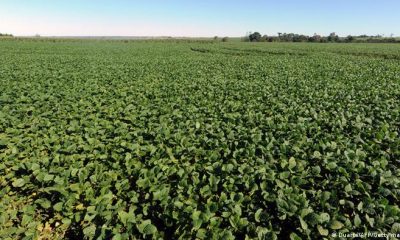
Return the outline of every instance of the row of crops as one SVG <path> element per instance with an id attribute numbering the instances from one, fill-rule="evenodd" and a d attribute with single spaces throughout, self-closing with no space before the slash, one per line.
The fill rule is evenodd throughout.
<path id="1" fill-rule="evenodd" d="M 334 238 L 334 233 L 376 232 L 381 233 L 400 233 L 400 46 L 380 44 L 286 44 L 202 43 L 69 41 L 59 42 L 43 41 L 39 42 L 4 40 L 0 42 L 0 239 L 284 239 L 309 239 Z"/>

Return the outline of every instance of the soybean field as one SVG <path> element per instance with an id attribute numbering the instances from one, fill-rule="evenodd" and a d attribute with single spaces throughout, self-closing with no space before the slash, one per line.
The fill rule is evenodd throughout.
<path id="1" fill-rule="evenodd" d="M 333 239 L 340 233 L 359 232 L 400 233 L 400 44 L 247 43 L 180 40 L 145 41 L 49 39 L 2 39 L 0 43 L 0 239 L 303 239 Z"/>

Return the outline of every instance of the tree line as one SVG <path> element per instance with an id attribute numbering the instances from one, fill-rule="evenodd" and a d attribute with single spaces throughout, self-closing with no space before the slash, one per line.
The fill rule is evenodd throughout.
<path id="1" fill-rule="evenodd" d="M 345 37 L 339 37 L 334 31 L 327 36 L 323 36 L 316 34 L 312 36 L 305 35 L 301 34 L 289 33 L 278 33 L 278 36 L 274 36 L 262 35 L 258 32 L 248 34 L 242 38 L 242 41 L 247 42 L 318 42 L 322 43 L 333 42 L 343 42 L 347 43 L 356 42 L 386 43 L 400 43 L 400 39 L 397 39 L 393 37 L 387 38 L 389 37 L 383 37 L 379 35 L 373 36 L 362 35 L 356 36 L 349 35 Z"/>
<path id="2" fill-rule="evenodd" d="M 12 34 L 0 33 L 0 37 L 13 37 L 13 35 Z"/>

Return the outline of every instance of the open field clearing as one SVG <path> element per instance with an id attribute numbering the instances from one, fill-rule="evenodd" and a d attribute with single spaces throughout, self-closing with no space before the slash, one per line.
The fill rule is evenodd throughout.
<path id="1" fill-rule="evenodd" d="M 0 239 L 130 239 L 312 239 L 333 238 L 331 233 L 362 232 L 398 233 L 400 229 L 400 45 L 392 44 L 245 43 L 239 42 L 224 43 L 179 41 L 13 40 L 0 40 Z"/>

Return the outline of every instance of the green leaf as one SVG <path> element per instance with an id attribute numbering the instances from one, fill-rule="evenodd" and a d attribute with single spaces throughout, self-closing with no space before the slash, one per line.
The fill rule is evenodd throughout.
<path id="1" fill-rule="evenodd" d="M 310 208 L 305 208 L 301 210 L 300 216 L 303 218 L 312 213 L 313 213 L 313 210 Z"/>
<path id="2" fill-rule="evenodd" d="M 135 223 L 136 221 L 134 213 L 130 213 L 123 211 L 119 211 L 118 214 L 119 218 L 124 225 L 125 226 L 129 223 Z"/>
<path id="3" fill-rule="evenodd" d="M 44 198 L 39 198 L 41 199 L 38 199 L 34 202 L 37 204 L 41 207 L 45 209 L 47 209 L 51 207 L 51 203 L 48 199 Z"/>
<path id="4" fill-rule="evenodd" d="M 394 233 L 399 234 L 400 232 L 400 223 L 394 223 L 391 228 L 391 233 Z"/>
<path id="5" fill-rule="evenodd" d="M 358 227 L 360 226 L 362 222 L 358 214 L 355 214 L 354 220 L 354 224 L 357 228 Z"/>
<path id="6" fill-rule="evenodd" d="M 365 217 L 367 221 L 371 227 L 374 227 L 375 219 L 368 216 L 368 214 L 366 214 Z"/>
<path id="7" fill-rule="evenodd" d="M 260 222 L 260 216 L 263 210 L 262 209 L 258 209 L 255 214 L 255 220 L 256 222 Z"/>
<path id="8" fill-rule="evenodd" d="M 70 187 L 71 190 L 75 192 L 79 192 L 80 190 L 80 184 L 78 183 L 74 183 L 76 184 L 71 184 Z"/>
<path id="9" fill-rule="evenodd" d="M 196 219 L 198 220 L 192 220 L 193 228 L 194 229 L 199 229 L 203 223 L 204 222 L 200 219 Z"/>
<path id="10" fill-rule="evenodd" d="M 192 220 L 193 228 L 195 229 L 199 229 L 201 227 L 202 223 L 203 223 L 201 217 L 200 219 L 201 212 L 197 210 L 192 213 Z"/>
<path id="11" fill-rule="evenodd" d="M 45 174 L 44 179 L 43 177 L 43 181 L 48 182 L 48 181 L 52 181 L 54 179 L 54 175 L 49 174 Z"/>
<path id="12" fill-rule="evenodd" d="M 118 234 L 115 234 L 112 238 L 112 240 L 122 240 L 122 236 L 119 232 Z"/>
<path id="13" fill-rule="evenodd" d="M 308 225 L 307 224 L 303 219 L 304 218 L 299 217 L 300 222 L 302 229 L 307 230 L 308 229 Z"/>
<path id="14" fill-rule="evenodd" d="M 315 159 L 316 158 L 318 159 L 321 158 L 321 153 L 318 151 L 314 151 L 313 155 Z"/>
<path id="15" fill-rule="evenodd" d="M 201 239 L 205 239 L 207 235 L 207 230 L 203 229 L 198 229 L 196 235 L 197 238 Z"/>
<path id="16" fill-rule="evenodd" d="M 24 214 L 22 218 L 21 225 L 24 226 L 28 225 L 33 219 L 32 217 L 26 214 Z"/>
<path id="17" fill-rule="evenodd" d="M 235 238 L 230 230 L 224 230 L 220 236 L 219 240 L 220 239 L 227 240 L 234 240 Z"/>
<path id="18" fill-rule="evenodd" d="M 290 234 L 290 239 L 293 240 L 302 240 L 301 237 L 300 237 L 295 233 L 294 232 Z"/>
<path id="19" fill-rule="evenodd" d="M 284 188 L 286 185 L 284 182 L 278 179 L 275 179 L 275 181 L 278 187 L 280 188 Z"/>
<path id="20" fill-rule="evenodd" d="M 125 161 L 128 161 L 132 159 L 132 154 L 131 153 L 127 153 L 125 157 Z"/>
<path id="21" fill-rule="evenodd" d="M 174 206 L 178 208 L 181 208 L 185 205 L 183 203 L 178 200 L 174 202 Z"/>
<path id="22" fill-rule="evenodd" d="M 234 207 L 233 211 L 236 215 L 241 216 L 242 214 L 242 210 L 240 205 L 238 204 L 237 203 Z"/>
<path id="23" fill-rule="evenodd" d="M 323 228 L 322 226 L 318 225 L 317 228 L 319 232 L 322 236 L 328 236 L 329 232 L 328 230 Z"/>
<path id="24" fill-rule="evenodd" d="M 311 168 L 313 169 L 311 170 L 312 174 L 318 175 L 319 173 L 320 175 L 321 169 L 319 166 L 315 166 Z"/>
<path id="25" fill-rule="evenodd" d="M 291 169 L 295 168 L 297 164 L 296 165 L 296 161 L 295 158 L 291 157 L 289 160 L 289 169 Z"/>
<path id="26" fill-rule="evenodd" d="M 346 185 L 345 190 L 347 192 L 351 192 L 352 190 L 351 184 L 347 184 L 349 185 Z"/>
<path id="27" fill-rule="evenodd" d="M 330 226 L 331 229 L 336 230 L 340 229 L 344 227 L 343 223 L 339 222 L 341 221 L 333 220 Z"/>
<path id="28" fill-rule="evenodd" d="M 148 235 L 152 235 L 157 232 L 157 228 L 153 225 L 152 226 L 151 220 L 145 220 L 140 224 L 138 226 L 138 230 L 143 234 Z"/>
<path id="29" fill-rule="evenodd" d="M 64 218 L 60 221 L 62 221 L 62 223 L 68 226 L 70 225 L 72 221 L 70 221 L 72 220 L 68 218 Z"/>
<path id="30" fill-rule="evenodd" d="M 363 210 L 363 202 L 360 202 L 357 207 L 358 210 L 361 211 Z"/>
<path id="31" fill-rule="evenodd" d="M 19 188 L 25 185 L 25 180 L 21 178 L 14 180 L 12 184 L 13 187 Z"/>
<path id="32" fill-rule="evenodd" d="M 336 162 L 330 162 L 327 166 L 328 169 L 332 170 L 336 168 L 337 166 Z"/>
<path id="33" fill-rule="evenodd" d="M 75 177 L 77 173 L 77 172 L 80 170 L 76 168 L 72 168 L 71 171 L 71 176 L 74 177 Z"/>
<path id="34" fill-rule="evenodd" d="M 236 228 L 237 230 L 238 226 L 239 217 L 231 215 L 229 218 L 229 221 L 231 225 L 235 230 Z"/>
<path id="35" fill-rule="evenodd" d="M 40 165 L 36 163 L 33 163 L 31 166 L 31 170 L 34 171 L 39 170 L 40 169 Z"/>
<path id="36" fill-rule="evenodd" d="M 329 222 L 330 220 L 330 215 L 327 213 L 322 213 L 319 215 L 319 219 L 320 223 Z"/>
<path id="37" fill-rule="evenodd" d="M 56 203 L 53 207 L 54 210 L 60 212 L 62 210 L 63 204 L 62 202 L 57 202 L 59 203 Z"/>
<path id="38" fill-rule="evenodd" d="M 193 212 L 192 215 L 192 220 L 198 220 L 200 217 L 201 213 L 202 212 L 197 210 Z"/>
<path id="39" fill-rule="evenodd" d="M 96 230 L 96 226 L 93 224 L 91 224 L 91 225 L 83 229 L 83 232 L 85 236 L 89 238 L 93 238 L 95 236 Z"/>

